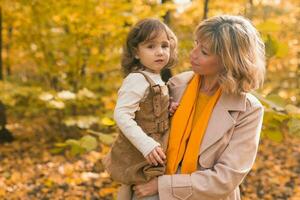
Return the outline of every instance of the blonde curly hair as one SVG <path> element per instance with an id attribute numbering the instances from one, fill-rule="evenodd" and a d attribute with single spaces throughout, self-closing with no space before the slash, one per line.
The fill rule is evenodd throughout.
<path id="1" fill-rule="evenodd" d="M 221 15 L 204 20 L 198 25 L 195 31 L 195 35 L 196 39 L 206 44 L 212 54 L 219 56 L 223 65 L 223 70 L 219 75 L 219 83 L 223 91 L 230 93 L 240 94 L 241 93 L 250 91 L 258 88 L 263 85 L 265 70 L 265 47 L 259 33 L 249 20 L 241 16 Z"/>

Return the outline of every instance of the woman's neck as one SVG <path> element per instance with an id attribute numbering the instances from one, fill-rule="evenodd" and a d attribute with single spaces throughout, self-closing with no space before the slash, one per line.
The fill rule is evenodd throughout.
<path id="1" fill-rule="evenodd" d="M 215 91 L 219 88 L 219 85 L 217 76 L 210 76 L 204 75 L 206 76 L 202 76 L 201 87 L 200 86 L 200 91 L 208 95 L 213 95 Z"/>

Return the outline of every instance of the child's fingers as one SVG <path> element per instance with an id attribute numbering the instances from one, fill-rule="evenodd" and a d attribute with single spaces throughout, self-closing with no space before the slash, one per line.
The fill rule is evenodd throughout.
<path id="1" fill-rule="evenodd" d="M 174 112 L 175 110 L 174 106 L 171 106 L 169 109 L 170 112 Z"/>
<path id="2" fill-rule="evenodd" d="M 152 156 L 153 155 L 155 159 L 158 163 L 163 164 L 164 162 L 163 161 L 157 152 L 157 150 L 156 148 L 154 152 L 153 150 Z"/>
<path id="3" fill-rule="evenodd" d="M 158 164 L 155 157 L 154 157 L 153 153 L 154 151 L 150 153 L 149 157 L 151 161 L 152 164 L 156 166 L 158 165 Z"/>
<path id="4" fill-rule="evenodd" d="M 150 155 L 146 156 L 146 160 L 148 163 L 148 164 L 152 165 L 152 163 L 149 157 L 149 156 Z"/>
<path id="5" fill-rule="evenodd" d="M 170 108 L 170 110 L 169 111 L 171 116 L 175 113 L 176 109 Z"/>
<path id="6" fill-rule="evenodd" d="M 157 149 L 157 152 L 162 159 L 166 159 L 166 155 L 165 154 L 161 148 Z"/>

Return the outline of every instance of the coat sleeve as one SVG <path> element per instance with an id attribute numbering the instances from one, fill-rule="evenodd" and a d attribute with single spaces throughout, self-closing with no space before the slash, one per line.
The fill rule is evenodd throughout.
<path id="1" fill-rule="evenodd" d="M 191 174 L 186 174 L 164 175 L 159 177 L 158 182 L 159 193 L 160 199 L 187 199 L 194 200 L 201 198 L 201 200 L 214 200 L 224 198 L 230 194 L 235 189 L 239 186 L 244 178 L 251 169 L 254 163 L 258 148 L 263 116 L 263 106 L 258 102 L 253 105 L 248 105 L 246 111 L 240 114 L 235 125 L 233 134 L 226 148 L 214 165 L 213 167 L 208 169 L 197 171 Z"/>
<path id="2" fill-rule="evenodd" d="M 170 96 L 174 102 L 180 102 L 182 96 L 188 84 L 194 75 L 194 72 L 191 71 L 187 71 L 176 75 L 169 79 L 169 80 L 167 83 L 168 89 L 169 87 Z"/>

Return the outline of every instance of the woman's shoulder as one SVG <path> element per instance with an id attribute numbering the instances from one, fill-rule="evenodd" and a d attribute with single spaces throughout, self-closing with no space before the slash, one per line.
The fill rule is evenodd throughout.
<path id="1" fill-rule="evenodd" d="M 241 111 L 242 113 L 246 113 L 249 111 L 259 109 L 263 109 L 263 105 L 261 103 L 253 94 L 249 93 L 243 93 L 239 94 L 227 93 L 226 92 L 222 94 L 220 98 L 221 103 L 226 109 L 236 111 Z"/>
<path id="2" fill-rule="evenodd" d="M 169 85 L 177 85 L 188 84 L 194 75 L 195 73 L 192 71 L 185 71 L 187 72 L 183 72 L 176 75 L 169 79 L 168 84 Z"/>
<path id="3" fill-rule="evenodd" d="M 246 102 L 246 106 L 251 107 L 258 107 L 263 108 L 263 106 L 260 101 L 259 101 L 257 97 L 256 98 L 253 94 L 249 93 L 247 93 L 245 94 Z"/>

